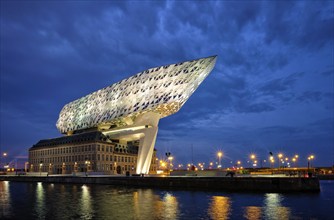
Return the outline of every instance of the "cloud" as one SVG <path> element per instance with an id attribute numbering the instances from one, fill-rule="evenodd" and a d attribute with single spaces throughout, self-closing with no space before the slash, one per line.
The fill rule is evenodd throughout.
<path id="1" fill-rule="evenodd" d="M 328 2 L 276 2 L 272 4 L 265 3 L 267 9 L 264 21 L 266 28 L 266 43 L 271 43 L 274 41 L 278 41 L 284 44 L 291 44 L 298 47 L 302 47 L 310 49 L 310 50 L 323 47 L 328 44 L 333 44 L 334 32 L 332 27 L 334 26 L 334 20 L 332 14 L 332 9 L 333 5 Z"/>
<path id="2" fill-rule="evenodd" d="M 265 95 L 275 95 L 280 92 L 283 92 L 291 88 L 296 82 L 303 74 L 304 73 L 294 73 L 286 77 L 276 78 L 278 79 L 273 79 L 268 82 L 266 82 L 263 86 L 259 88 L 259 91 L 263 93 Z"/>

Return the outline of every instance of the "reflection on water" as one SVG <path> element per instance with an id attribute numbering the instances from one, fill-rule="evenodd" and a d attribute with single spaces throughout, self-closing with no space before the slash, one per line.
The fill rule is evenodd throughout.
<path id="1" fill-rule="evenodd" d="M 160 217 L 161 216 L 165 219 L 176 219 L 179 214 L 178 203 L 177 198 L 170 193 L 166 193 L 163 197 L 162 201 L 159 203 L 162 203 L 162 205 L 158 212 Z"/>
<path id="2" fill-rule="evenodd" d="M 177 198 L 170 193 L 166 192 L 162 197 L 162 198 L 155 194 L 153 190 L 149 189 L 139 189 L 133 193 L 133 207 L 134 215 L 135 219 L 147 219 L 154 218 L 173 219 L 177 219 L 178 215 L 179 215 L 178 204 Z"/>
<path id="3" fill-rule="evenodd" d="M 246 207 L 244 213 L 243 217 L 247 219 L 253 220 L 264 219 L 289 219 L 290 215 L 290 209 L 287 207 L 282 206 L 281 201 L 282 203 L 283 197 L 281 194 L 275 193 L 268 193 L 264 195 L 264 200 L 262 206 L 250 206 Z"/>
<path id="4" fill-rule="evenodd" d="M 211 202 L 209 206 L 208 213 L 211 219 L 226 219 L 229 217 L 230 213 L 230 200 L 228 197 L 218 196 L 213 196 L 211 200 Z"/>
<path id="5" fill-rule="evenodd" d="M 40 219 L 45 219 L 46 209 L 45 211 L 46 206 L 45 205 L 45 201 L 44 196 L 45 198 L 45 192 L 43 188 L 43 186 L 41 182 L 39 182 L 37 183 L 36 192 L 36 210 L 35 210 L 37 214 L 37 218 Z"/>
<path id="6" fill-rule="evenodd" d="M 92 199 L 90 193 L 89 187 L 85 185 L 82 186 L 82 191 L 80 201 L 80 207 L 82 215 L 81 217 L 83 217 L 80 219 L 91 219 L 93 216 L 93 211 L 91 201 Z"/>
<path id="7" fill-rule="evenodd" d="M 36 183 L 12 182 L 0 181 L 0 219 L 126 219 L 141 219 L 145 220 L 156 219 L 247 219 L 255 220 L 262 219 L 334 219 L 334 215 L 329 212 L 332 208 L 334 197 L 334 183 L 323 186 L 322 190 L 327 193 L 317 194 L 296 194 L 260 193 L 256 194 L 238 193 L 210 192 L 184 191 L 170 191 L 150 189 L 143 189 L 127 188 L 103 185 L 58 184 Z M 304 209 L 312 203 L 312 209 Z"/>
<path id="8" fill-rule="evenodd" d="M 245 211 L 244 216 L 246 219 L 252 220 L 256 220 L 261 219 L 261 207 L 252 206 L 248 206 Z"/>
<path id="9" fill-rule="evenodd" d="M 286 207 L 282 206 L 281 201 L 283 200 L 283 196 L 281 194 L 275 193 L 267 193 L 266 195 L 265 193 L 264 206 L 264 215 L 266 219 L 289 219 L 290 213 L 290 209 Z"/>
<path id="10" fill-rule="evenodd" d="M 4 182 L 0 182 L 0 203 L 1 211 L 0 218 L 2 218 L 10 216 L 11 212 L 11 201 L 9 189 L 9 182 L 7 181 L 2 181 Z"/>

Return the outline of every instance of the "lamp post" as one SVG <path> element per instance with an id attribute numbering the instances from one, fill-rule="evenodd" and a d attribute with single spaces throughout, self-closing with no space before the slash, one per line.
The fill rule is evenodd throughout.
<path id="1" fill-rule="evenodd" d="M 222 167 L 221 162 L 221 158 L 223 155 L 223 154 L 220 150 L 217 154 L 219 161 L 218 168 L 221 168 Z"/>
<path id="2" fill-rule="evenodd" d="M 168 157 L 169 163 L 168 162 L 169 166 L 169 171 L 168 169 L 170 175 L 170 172 L 173 166 L 172 161 L 174 158 L 171 156 Z"/>
<path id="3" fill-rule="evenodd" d="M 170 152 L 166 152 L 165 154 L 167 158 L 167 160 L 170 160 L 171 156 L 171 153 Z M 170 174 L 170 168 L 169 163 L 171 162 L 167 163 L 167 174 Z"/>
<path id="4" fill-rule="evenodd" d="M 297 163 L 298 161 L 299 155 L 296 154 L 294 157 L 295 159 L 294 163 L 295 161 L 295 166 L 298 167 Z"/>
<path id="5" fill-rule="evenodd" d="M 6 161 L 7 153 L 6 152 L 3 153 L 4 163 L 4 169 L 6 165 Z"/>
<path id="6" fill-rule="evenodd" d="M 314 155 L 310 155 L 308 158 L 308 170 L 309 170 L 311 166 L 312 168 L 311 161 L 312 160 L 314 159 Z"/>
<path id="7" fill-rule="evenodd" d="M 292 162 L 293 162 L 295 166 L 296 163 L 296 158 L 292 158 Z"/>
<path id="8" fill-rule="evenodd" d="M 284 155 L 280 153 L 279 155 L 278 153 L 278 159 L 279 157 L 278 162 L 278 169 L 280 169 L 280 163 L 281 159 L 283 156 Z"/>
<path id="9" fill-rule="evenodd" d="M 87 158 L 85 158 L 85 162 L 86 170 L 85 169 L 86 173 L 85 171 L 85 176 L 87 176 L 88 168 L 89 160 L 88 162 Z"/>
<path id="10" fill-rule="evenodd" d="M 43 161 L 40 161 L 39 167 L 40 173 L 40 177 L 41 175 L 43 163 Z"/>
<path id="11" fill-rule="evenodd" d="M 271 163 L 271 168 L 273 168 L 273 164 L 274 158 L 273 156 L 270 156 L 269 159 Z"/>
<path id="12" fill-rule="evenodd" d="M 252 165 L 253 167 L 257 166 L 256 154 L 255 156 L 255 154 L 251 154 L 250 156 L 251 162 L 252 160 Z"/>

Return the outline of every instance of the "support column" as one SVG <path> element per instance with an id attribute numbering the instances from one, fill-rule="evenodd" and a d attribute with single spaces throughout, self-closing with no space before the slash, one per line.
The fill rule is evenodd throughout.
<path id="1" fill-rule="evenodd" d="M 152 159 L 154 148 L 158 130 L 158 123 L 160 118 L 160 114 L 151 112 L 149 112 L 145 114 L 140 116 L 135 122 L 136 125 L 149 125 L 150 127 L 145 128 L 141 133 L 145 134 L 144 135 L 140 140 L 137 163 L 136 172 L 138 174 L 148 174 L 149 172 L 150 167 Z"/>
<path id="2" fill-rule="evenodd" d="M 140 142 L 138 156 L 136 171 L 137 174 L 148 174 L 149 172 L 150 167 L 153 154 L 154 148 L 155 143 L 158 130 L 158 127 L 153 127 L 145 129 L 144 134 L 145 136 L 140 139 Z"/>

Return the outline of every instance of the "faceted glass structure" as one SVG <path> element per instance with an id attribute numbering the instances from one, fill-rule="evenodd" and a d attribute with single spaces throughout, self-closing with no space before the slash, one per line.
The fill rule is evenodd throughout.
<path id="1" fill-rule="evenodd" d="M 177 112 L 212 70 L 216 61 L 216 56 L 210 57 L 184 62 L 152 68 L 138 73 L 133 76 L 99 90 L 65 105 L 61 111 L 56 125 L 60 132 L 70 134 L 86 129 L 97 128 L 106 135 L 125 140 L 132 140 L 137 137 L 140 141 L 136 173 L 148 173 L 158 129 L 158 123 L 161 118 L 168 116 Z"/>
<path id="2" fill-rule="evenodd" d="M 211 71 L 215 64 L 216 56 L 206 58 L 152 68 L 92 93 L 74 101 L 64 106 L 57 122 L 57 127 L 62 133 L 95 127 L 102 125 L 110 125 L 122 126 L 130 124 L 140 114 L 151 112 L 159 113 L 161 118 L 176 113 L 182 106 L 205 78 Z"/>

